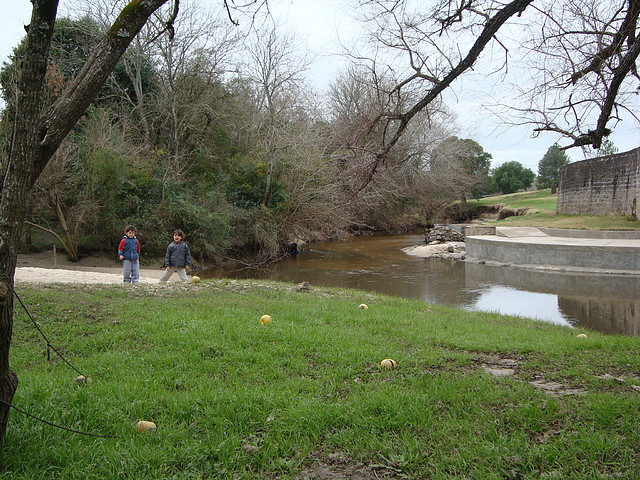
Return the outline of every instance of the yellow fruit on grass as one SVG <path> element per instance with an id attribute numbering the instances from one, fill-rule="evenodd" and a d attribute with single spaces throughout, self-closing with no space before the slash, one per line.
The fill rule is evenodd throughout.
<path id="1" fill-rule="evenodd" d="M 89 384 L 93 383 L 92 382 L 91 378 L 87 376 L 83 375 L 81 375 L 75 378 L 75 382 L 80 385 Z"/>
<path id="2" fill-rule="evenodd" d="M 154 431 L 158 428 L 154 422 L 146 421 L 141 420 L 136 423 L 136 427 L 137 431 L 141 433 L 147 431 Z"/>
<path id="3" fill-rule="evenodd" d="M 578 334 L 577 337 L 578 338 L 587 338 L 587 335 L 583 333 L 582 334 Z"/>
<path id="4" fill-rule="evenodd" d="M 194 275 L 192 278 L 192 282 L 197 283 L 199 283 L 201 281 L 200 277 Z"/>
<path id="5" fill-rule="evenodd" d="M 271 316 L 267 315 L 263 315 L 260 319 L 260 323 L 264 325 L 272 323 L 272 319 Z"/>
<path id="6" fill-rule="evenodd" d="M 391 359 L 385 359 L 381 361 L 380 366 L 383 370 L 392 370 L 396 368 L 397 368 L 397 363 L 395 360 Z"/>
<path id="7" fill-rule="evenodd" d="M 361 304 L 357 307 L 360 309 L 368 309 L 369 307 L 365 304 Z"/>

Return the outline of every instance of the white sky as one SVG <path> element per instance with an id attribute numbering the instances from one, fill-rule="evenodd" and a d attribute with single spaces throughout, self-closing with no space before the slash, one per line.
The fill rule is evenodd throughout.
<path id="1" fill-rule="evenodd" d="M 5 3 L 11 2 L 11 8 L 3 8 L 2 16 L 0 14 L 0 63 L 6 61 L 12 50 L 26 33 L 23 26 L 30 23 L 31 8 L 32 6 L 29 0 L 1 0 Z"/>
<path id="2" fill-rule="evenodd" d="M 269 4 L 273 15 L 306 40 L 309 49 L 317 55 L 315 65 L 309 72 L 312 83 L 317 89 L 324 89 L 346 63 L 337 55 L 340 51 L 339 39 L 346 43 L 359 36 L 359 26 L 352 22 L 344 0 L 270 0 Z M 446 95 L 448 105 L 457 115 L 460 128 L 457 135 L 462 138 L 471 138 L 478 142 L 485 150 L 493 155 L 493 167 L 509 161 L 517 161 L 537 173 L 537 165 L 547 149 L 560 138 L 548 132 L 535 139 L 530 138 L 531 127 L 514 127 L 509 129 L 501 126 L 496 118 L 480 112 L 483 102 L 488 102 L 488 92 L 482 91 L 468 79 L 462 78 L 457 81 L 452 92 Z M 5 8 L 0 18 L 0 62 L 8 61 L 8 57 L 25 33 L 23 26 L 30 22 L 31 6 L 30 0 L 0 0 L 4 2 L 11 2 L 11 8 Z M 640 127 L 628 119 L 619 125 L 610 138 L 621 152 L 640 146 Z M 583 160 L 582 152 L 577 148 L 567 151 L 572 161 Z"/>

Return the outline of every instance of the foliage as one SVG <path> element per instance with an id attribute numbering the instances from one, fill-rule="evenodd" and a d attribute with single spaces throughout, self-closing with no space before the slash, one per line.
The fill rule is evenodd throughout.
<path id="1" fill-rule="evenodd" d="M 461 310 L 363 292 L 322 288 L 300 293 L 288 285 L 262 281 L 206 280 L 197 285 L 110 287 L 70 285 L 37 288 L 18 285 L 16 289 L 49 340 L 72 364 L 93 379 L 90 385 L 76 385 L 74 372 L 60 358 L 43 356 L 46 346 L 23 310 L 17 310 L 12 361 L 22 380 L 14 405 L 34 415 L 75 430 L 118 438 L 94 438 L 59 430 L 14 411 L 7 435 L 1 478 L 70 480 L 92 478 L 154 479 L 167 478 L 254 479 L 314 477 L 320 469 L 340 471 L 343 477 L 364 478 L 599 478 L 604 470 L 612 477 L 637 478 L 640 474 L 636 431 L 640 418 L 640 397 L 634 389 L 640 338 L 609 336 L 587 331 L 588 338 L 575 338 L 582 331 L 517 317 Z M 484 371 L 484 365 L 496 368 L 506 360 L 516 365 L 513 376 L 498 378 Z M 559 384 L 559 393 L 577 389 L 585 394 L 551 396 L 532 382 Z M 136 433 L 135 424 L 139 419 L 156 422 L 157 432 Z M 400 368 L 383 372 L 378 365 L 383 358 L 393 358 Z M 258 318 L 268 312 L 274 322 L 263 326 Z M 356 308 L 364 302 L 368 310 Z"/>
<path id="2" fill-rule="evenodd" d="M 89 55 L 97 43 L 102 33 L 101 29 L 96 20 L 87 15 L 78 19 L 62 18 L 57 18 L 51 44 L 50 59 L 46 79 L 46 88 L 45 101 L 48 105 L 58 98 L 71 79 L 79 73 Z M 15 87 L 20 64 L 25 53 L 26 37 L 13 49 L 9 64 L 4 62 L 0 71 L 0 86 L 2 93 L 2 97 L 6 104 L 7 112 L 11 112 L 15 107 Z M 119 98 L 118 91 L 132 91 L 130 79 L 121 73 L 124 68 L 121 61 L 113 72 L 112 80 L 100 92 L 96 100 L 97 104 L 105 105 Z M 148 86 L 150 72 L 148 67 L 144 78 Z"/>
<path id="3" fill-rule="evenodd" d="M 495 185 L 502 193 L 506 194 L 513 193 L 519 190 L 529 188 L 533 183 L 535 176 L 533 171 L 524 167 L 523 165 L 516 161 L 511 161 L 503 164 L 495 169 L 493 173 L 493 181 Z"/>
<path id="4" fill-rule="evenodd" d="M 617 154 L 620 151 L 610 139 L 606 139 L 602 142 L 602 146 L 598 149 L 590 149 L 587 154 L 586 153 L 587 158 L 594 158 L 608 156 Z"/>
<path id="5" fill-rule="evenodd" d="M 149 237 L 145 245 L 152 254 L 162 252 L 171 241 L 171 232 L 178 227 L 186 233 L 185 239 L 189 244 L 195 261 L 201 263 L 207 259 L 213 259 L 222 254 L 229 245 L 233 236 L 230 225 L 233 209 L 225 200 L 222 192 L 213 189 L 202 192 L 191 192 L 185 187 L 180 193 L 170 194 L 166 200 L 155 207 L 156 211 L 148 210 L 146 215 L 137 221 Z M 156 224 L 150 224 L 149 219 L 158 219 Z"/>
<path id="6" fill-rule="evenodd" d="M 560 148 L 558 144 L 553 144 L 547 151 L 538 164 L 538 173 L 537 182 L 538 188 L 549 188 L 554 186 L 558 186 L 560 174 L 559 172 L 560 168 L 570 163 L 570 160 L 565 151 Z"/>
<path id="7" fill-rule="evenodd" d="M 256 163 L 245 157 L 237 157 L 232 160 L 231 170 L 228 174 L 226 184 L 229 200 L 236 205 L 243 208 L 252 208 L 261 205 L 266 183 L 266 175 L 267 165 L 261 162 Z M 266 206 L 276 211 L 280 210 L 286 200 L 286 194 L 281 182 L 275 180 L 271 187 L 271 193 L 269 197 L 269 202 Z"/>

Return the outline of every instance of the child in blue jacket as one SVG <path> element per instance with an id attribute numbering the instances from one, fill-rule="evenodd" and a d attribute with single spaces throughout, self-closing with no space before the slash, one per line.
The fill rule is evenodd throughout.
<path id="1" fill-rule="evenodd" d="M 120 242 L 118 249 L 118 258 L 123 261 L 123 275 L 125 283 L 139 283 L 139 259 L 141 248 L 140 243 L 136 237 L 136 228 L 131 225 L 125 226 L 125 234 Z"/>

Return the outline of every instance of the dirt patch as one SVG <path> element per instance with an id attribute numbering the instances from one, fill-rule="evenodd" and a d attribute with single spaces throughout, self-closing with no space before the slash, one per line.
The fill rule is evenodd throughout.
<path id="1" fill-rule="evenodd" d="M 297 477 L 297 480 L 365 480 L 386 479 L 391 480 L 408 478 L 401 470 L 389 465 L 362 463 L 348 456 L 341 452 L 336 452 L 323 456 L 312 452 L 307 459 L 303 472 Z"/>
<path id="2" fill-rule="evenodd" d="M 547 394 L 551 396 L 558 397 L 572 395 L 583 395 L 587 392 L 582 388 L 572 388 L 566 385 L 562 384 L 558 382 L 550 381 L 543 378 L 539 380 L 530 381 L 529 383 L 535 387 L 543 390 Z"/>
<path id="3" fill-rule="evenodd" d="M 523 358 L 517 358 L 494 356 L 487 356 L 483 358 L 476 359 L 485 373 L 498 377 L 512 377 L 518 380 L 519 367 L 523 362 Z M 557 382 L 547 380 L 543 374 L 537 374 L 534 379 L 526 382 L 551 396 L 558 397 L 572 395 L 583 395 L 587 392 L 583 388 L 570 386 Z"/>

